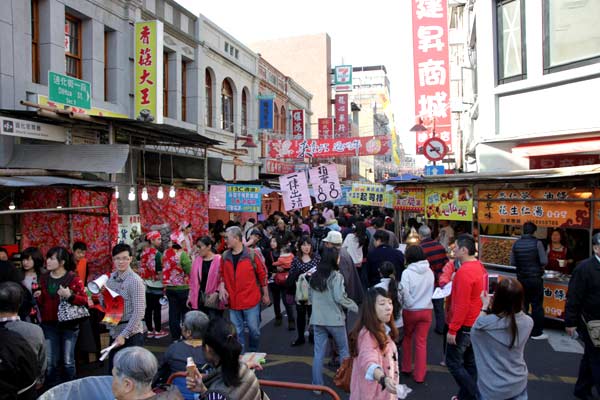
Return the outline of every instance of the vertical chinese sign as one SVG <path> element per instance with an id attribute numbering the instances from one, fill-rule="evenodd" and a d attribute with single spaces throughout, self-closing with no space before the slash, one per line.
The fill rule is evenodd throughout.
<path id="1" fill-rule="evenodd" d="M 335 201 L 341 197 L 341 187 L 338 176 L 336 164 L 330 164 L 328 165 L 323 165 L 309 169 L 310 181 L 313 187 L 315 197 L 318 203 L 322 203 L 328 201 Z"/>
<path id="2" fill-rule="evenodd" d="M 146 121 L 152 121 L 156 123 L 163 123 L 163 25 L 161 21 L 149 21 L 137 22 L 135 26 L 135 106 L 134 108 L 135 118 L 140 118 Z"/>
<path id="3" fill-rule="evenodd" d="M 321 139 L 326 139 L 333 138 L 333 122 L 332 118 L 319 118 L 318 121 L 318 138 Z"/>
<path id="4" fill-rule="evenodd" d="M 304 110 L 300 109 L 291 110 L 292 126 L 292 134 L 294 139 L 300 139 L 304 138 Z"/>
<path id="5" fill-rule="evenodd" d="M 259 129 L 272 130 L 273 128 L 273 99 L 259 99 Z"/>
<path id="6" fill-rule="evenodd" d="M 427 131 L 417 132 L 416 148 L 417 154 L 423 154 L 423 145 L 427 139 L 431 137 L 434 129 L 437 137 L 441 138 L 452 154 L 451 115 L 449 107 L 449 65 L 447 15 L 447 0 L 413 0 L 413 13 L 412 17 L 413 27 L 414 82 L 415 90 L 415 108 L 417 115 L 425 120 L 430 127 Z"/>
<path id="7" fill-rule="evenodd" d="M 284 203 L 284 207 L 286 211 L 303 208 L 312 205 L 305 173 L 304 171 L 290 174 L 279 177 L 280 186 Z"/>
<path id="8" fill-rule="evenodd" d="M 335 94 L 335 118 L 336 122 L 335 129 L 336 127 L 335 133 L 337 138 L 344 137 L 349 137 L 348 106 L 348 94 Z"/>

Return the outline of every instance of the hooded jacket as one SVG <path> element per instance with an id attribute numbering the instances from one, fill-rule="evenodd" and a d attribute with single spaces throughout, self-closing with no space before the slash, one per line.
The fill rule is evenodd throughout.
<path id="1" fill-rule="evenodd" d="M 501 318 L 494 314 L 487 315 L 479 317 L 472 328 L 470 334 L 474 352 L 478 376 L 478 387 L 484 400 L 500 400 L 514 397 L 523 392 L 527 386 L 528 370 L 523 355 L 525 347 L 533 326 L 533 320 L 526 313 L 521 312 L 515 315 L 518 333 L 514 344 L 511 349 L 512 337 L 509 318 Z"/>
<path id="2" fill-rule="evenodd" d="M 416 310 L 433 309 L 432 296 L 434 289 L 434 275 L 427 260 L 424 260 L 409 264 L 402 274 L 401 283 L 404 293 L 404 301 L 405 299 L 404 309 L 409 311 Z"/>

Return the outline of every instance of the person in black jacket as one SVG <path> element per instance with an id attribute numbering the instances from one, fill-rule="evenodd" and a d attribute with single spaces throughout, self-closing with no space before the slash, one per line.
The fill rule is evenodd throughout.
<path id="1" fill-rule="evenodd" d="M 600 320 L 600 233 L 596 233 L 592 239 L 593 256 L 583 261 L 575 268 L 569 283 L 565 313 L 565 320 L 566 332 L 572 337 L 577 329 L 584 344 L 584 353 L 580 365 L 578 378 L 574 390 L 574 395 L 580 399 L 594 399 L 591 388 L 595 387 L 600 396 L 600 347 L 594 346 L 586 327 L 584 321 Z"/>
<path id="2" fill-rule="evenodd" d="M 373 236 L 373 240 L 375 248 L 368 253 L 366 266 L 367 270 L 368 287 L 372 287 L 380 282 L 380 276 L 379 269 L 382 263 L 386 261 L 392 262 L 396 269 L 396 279 L 399 280 L 404 269 L 404 256 L 402 252 L 389 246 L 389 233 L 384 230 L 377 230 Z"/>
<path id="3" fill-rule="evenodd" d="M 534 236 L 537 226 L 531 222 L 526 222 L 523 226 L 521 238 L 516 241 L 513 245 L 510 256 L 511 265 L 516 267 L 516 272 L 517 278 L 524 288 L 525 297 L 524 304 L 524 311 L 530 315 L 534 321 L 534 326 L 530 337 L 535 340 L 547 339 L 549 337 L 543 332 L 544 320 L 544 311 L 543 307 L 544 289 L 542 277 L 544 273 L 544 267 L 548 261 L 546 253 L 542 243 Z M 531 305 L 531 312 L 528 310 Z"/>

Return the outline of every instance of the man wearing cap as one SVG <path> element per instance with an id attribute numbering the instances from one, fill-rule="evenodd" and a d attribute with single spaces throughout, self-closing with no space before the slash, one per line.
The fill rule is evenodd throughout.
<path id="1" fill-rule="evenodd" d="M 368 253 L 366 266 L 367 270 L 368 286 L 371 287 L 380 282 L 380 277 L 379 268 L 383 262 L 388 261 L 392 262 L 396 269 L 396 279 L 400 281 L 401 274 L 404 269 L 404 257 L 401 251 L 398 250 L 389 246 L 389 242 L 390 240 L 388 232 L 385 230 L 381 229 L 376 231 L 373 237 L 373 241 L 375 248 Z"/>
<path id="2" fill-rule="evenodd" d="M 179 340 L 181 335 L 181 323 L 187 310 L 187 300 L 189 292 L 189 275 L 191 270 L 192 262 L 189 256 L 183 249 L 181 244 L 182 238 L 182 234 L 174 233 L 170 235 L 171 243 L 171 247 L 165 251 L 162 261 L 163 268 L 162 277 L 162 283 L 165 289 L 169 304 L 169 325 L 171 336 L 174 340 Z"/>
<path id="3" fill-rule="evenodd" d="M 162 242 L 161 235 L 159 231 L 151 231 L 145 236 L 150 245 L 144 249 L 140 257 L 140 267 L 138 272 L 146 286 L 146 300 L 145 321 L 147 328 L 147 338 L 161 338 L 168 335 L 167 331 L 162 330 L 161 309 L 160 300 L 163 294 L 162 275 L 162 254 L 159 250 Z"/>
<path id="4" fill-rule="evenodd" d="M 344 278 L 345 290 L 348 295 L 355 303 L 360 304 L 362 301 L 363 293 L 358 272 L 351 257 L 346 248 L 342 248 L 343 239 L 341 233 L 336 231 L 330 231 L 323 240 L 325 248 L 336 248 L 339 254 L 338 265 L 340 272 Z"/>

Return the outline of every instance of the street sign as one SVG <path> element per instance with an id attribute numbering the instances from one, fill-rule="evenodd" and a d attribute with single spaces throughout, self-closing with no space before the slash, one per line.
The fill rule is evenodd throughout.
<path id="1" fill-rule="evenodd" d="M 425 166 L 425 175 L 428 176 L 444 175 L 445 173 L 445 167 L 442 165 L 429 165 Z"/>
<path id="2" fill-rule="evenodd" d="M 81 80 L 68 76 L 49 71 L 48 73 L 49 91 L 49 100 L 84 109 L 91 109 L 91 85 L 89 82 Z"/>
<path id="3" fill-rule="evenodd" d="M 426 158 L 431 161 L 440 161 L 447 155 L 448 149 L 442 139 L 437 137 L 433 137 L 424 142 L 423 151 Z"/>

